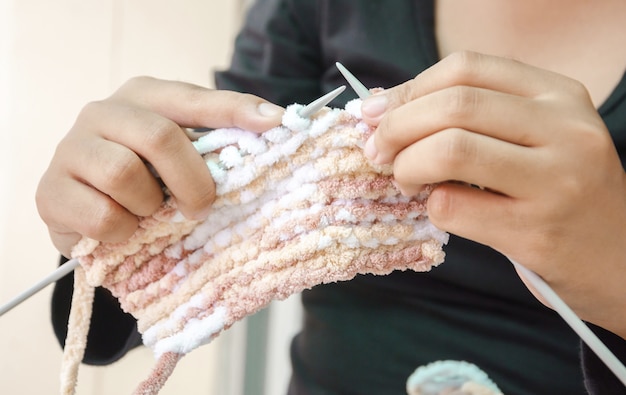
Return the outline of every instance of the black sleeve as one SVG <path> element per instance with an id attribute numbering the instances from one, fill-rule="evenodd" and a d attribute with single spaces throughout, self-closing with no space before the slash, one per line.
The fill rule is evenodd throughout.
<path id="1" fill-rule="evenodd" d="M 247 15 L 245 23 L 235 41 L 235 48 L 229 69 L 215 73 L 215 81 L 218 88 L 255 94 L 275 103 L 284 106 L 295 102 L 307 103 L 319 97 L 322 92 L 320 80 L 326 68 L 322 63 L 318 33 L 318 2 L 309 0 L 292 1 L 280 0 L 259 0 L 252 5 Z"/>
<path id="2" fill-rule="evenodd" d="M 136 321 L 131 315 L 123 312 L 116 298 L 111 295 L 109 291 L 103 288 L 96 288 L 95 292 L 92 319 L 88 335 L 87 347 L 83 361 L 84 363 L 94 365 L 105 365 L 116 361 L 122 357 L 131 349 L 141 344 L 141 337 L 137 330 Z M 67 326 L 73 291 L 73 272 L 58 281 L 55 285 L 51 303 L 51 317 L 55 334 L 61 345 L 64 345 L 67 332 Z M 61 264 L 68 260 L 62 257 Z"/>
<path id="3" fill-rule="evenodd" d="M 626 387 L 609 369 L 586 344 L 582 343 L 581 352 L 582 366 L 585 379 L 585 386 L 590 395 L 596 395 L 611 394 L 613 395 L 626 394 Z M 626 363 L 626 340 L 604 329 L 589 323 L 588 325 L 599 338 L 612 352 L 622 363 Z"/>

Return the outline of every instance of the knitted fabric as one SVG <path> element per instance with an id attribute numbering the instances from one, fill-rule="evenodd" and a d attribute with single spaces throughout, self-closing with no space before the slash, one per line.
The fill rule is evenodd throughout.
<path id="1" fill-rule="evenodd" d="M 387 274 L 394 270 L 427 271 L 444 260 L 442 248 L 449 236 L 428 222 L 425 207 L 428 191 L 411 198 L 403 197 L 393 185 L 390 166 L 376 166 L 369 163 L 362 153 L 363 146 L 372 129 L 360 120 L 360 101 L 348 103 L 345 110 L 325 108 L 309 120 L 298 115 L 301 105 L 293 104 L 286 109 L 282 125 L 260 135 L 235 128 L 215 130 L 193 143 L 206 162 L 216 183 L 216 199 L 206 220 L 196 221 L 183 218 L 172 199 L 167 199 L 154 215 L 142 218 L 135 234 L 125 243 L 101 243 L 85 238 L 74 247 L 73 256 L 78 258 L 90 287 L 104 286 L 118 298 L 122 308 L 136 318 L 145 345 L 154 351 L 158 363 L 151 376 L 140 385 L 136 393 L 154 394 L 158 392 L 181 356 L 210 341 L 237 321 L 259 310 L 275 299 L 282 299 L 318 284 L 348 280 L 360 273 Z M 90 305 L 88 296 L 75 304 Z"/>

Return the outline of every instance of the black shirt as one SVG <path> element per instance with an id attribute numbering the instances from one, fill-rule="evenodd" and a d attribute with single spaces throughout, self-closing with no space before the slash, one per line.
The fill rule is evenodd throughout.
<path id="1" fill-rule="evenodd" d="M 507 259 L 487 247 L 453 236 L 445 250 L 447 255 L 445 263 L 429 273 L 398 272 L 385 277 L 361 276 L 347 283 L 319 286 L 303 294 L 306 324 L 292 344 L 293 373 L 292 394 L 376 393 L 404 393 L 404 380 L 416 366 L 441 359 L 463 359 L 477 364 L 487 372 L 506 394 L 585 394 L 579 360 L 579 339 L 557 314 L 537 302 L 520 281 Z M 307 102 L 345 82 L 334 65 L 339 60 L 369 87 L 389 87 L 410 79 L 439 60 L 434 29 L 434 1 L 333 0 L 329 1 L 276 1 L 256 2 L 239 37 L 230 70 L 216 74 L 217 87 L 253 93 L 284 105 L 294 101 Z M 626 82 L 622 81 L 599 111 L 610 129 L 623 160 L 626 153 Z M 334 104 L 340 106 L 355 95 L 352 91 L 339 97 Z"/>
<path id="2" fill-rule="evenodd" d="M 539 303 L 523 285 L 506 259 L 490 248 L 453 236 L 446 248 L 446 262 L 429 273 L 398 272 L 387 276 L 360 276 L 349 282 L 319 286 L 303 293 L 305 320 L 303 331 L 293 340 L 291 351 L 294 373 L 290 387 L 290 394 L 405 394 L 405 380 L 416 367 L 436 360 L 449 359 L 465 360 L 481 366 L 506 394 L 585 394 L 579 360 L 580 340 L 557 314 Z M 433 1 L 331 0 L 324 1 L 268 0 L 254 4 L 237 40 L 231 68 L 215 74 L 218 88 L 252 93 L 282 105 L 308 102 L 346 82 L 333 64 L 339 60 L 369 87 L 389 87 L 406 81 L 438 60 L 434 30 Z M 626 81 L 622 82 L 599 111 L 611 131 L 623 161 L 626 153 Z M 114 336 L 91 336 L 87 357 L 93 363 L 105 363 L 117 358 L 138 341 L 132 325 Z M 57 304 L 57 328 L 61 328 L 67 307 L 67 301 Z M 356 95 L 348 89 L 332 104 L 339 107 Z M 67 284 L 55 290 L 55 300 L 67 299 Z M 102 356 L 92 349 L 110 350 Z M 117 318 L 127 323 L 128 317 L 121 315 Z M 61 338 L 64 330 L 57 329 Z"/>

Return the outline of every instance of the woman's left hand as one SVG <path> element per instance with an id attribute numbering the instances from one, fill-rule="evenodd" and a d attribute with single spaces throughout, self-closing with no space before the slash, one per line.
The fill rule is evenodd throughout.
<path id="1" fill-rule="evenodd" d="M 626 180 L 626 176 L 609 133 L 582 84 L 564 76 L 507 59 L 467 52 L 452 54 L 410 81 L 367 98 L 362 105 L 364 120 L 378 128 L 366 145 L 366 153 L 375 163 L 393 163 L 394 176 L 398 186 L 405 195 L 415 194 L 426 184 L 437 184 L 427 202 L 430 220 L 441 229 L 492 247 L 542 276 L 581 317 L 626 337 Z"/>

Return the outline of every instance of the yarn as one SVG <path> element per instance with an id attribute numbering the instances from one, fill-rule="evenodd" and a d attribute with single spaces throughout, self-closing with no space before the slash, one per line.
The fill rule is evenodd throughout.
<path id="1" fill-rule="evenodd" d="M 103 286 L 119 299 L 122 309 L 135 317 L 145 345 L 153 349 L 157 363 L 151 375 L 138 388 L 136 393 L 157 394 L 181 357 L 214 338 L 237 321 L 263 308 L 273 300 L 282 299 L 318 284 L 348 280 L 361 273 L 384 275 L 394 270 L 426 271 L 444 261 L 443 247 L 449 236 L 428 222 L 425 205 L 429 190 L 413 197 L 403 197 L 393 185 L 391 165 L 372 165 L 362 153 L 363 146 L 372 129 L 360 119 L 360 101 L 354 100 L 343 109 L 325 108 L 309 119 L 298 116 L 301 105 L 293 104 L 286 109 L 282 125 L 260 135 L 236 128 L 216 129 L 194 143 L 210 170 L 216 184 L 216 198 L 209 216 L 203 221 L 185 219 L 177 209 L 174 199 L 167 199 L 153 216 L 139 218 L 139 229 L 124 243 L 102 243 L 84 237 L 74 248 L 72 255 L 79 260 L 84 276 L 76 276 L 76 282 L 85 281 L 92 287 Z M 63 367 L 65 387 L 72 387 L 75 373 L 70 369 L 83 354 L 73 353 L 74 360 L 66 360 Z M 91 303 L 87 294 L 82 301 L 73 301 L 72 310 Z M 81 309 L 80 313 L 86 321 L 91 313 Z"/>
<path id="2" fill-rule="evenodd" d="M 487 374 L 477 366 L 471 363 L 465 361 L 447 360 L 440 360 L 417 368 L 408 378 L 406 384 L 407 395 L 438 395 L 447 394 L 470 395 L 503 395 L 497 385 L 489 378 Z"/>
<path id="3" fill-rule="evenodd" d="M 77 378 L 79 365 L 83 358 L 87 342 L 87 335 L 90 323 L 91 313 L 91 309 L 94 297 L 94 288 L 87 283 L 84 269 L 79 266 L 75 270 L 74 276 L 75 282 L 74 291 L 72 297 L 72 307 L 68 321 L 68 330 L 65 345 L 63 351 L 63 357 L 61 375 L 61 394 L 72 394 L 77 384 Z"/>

